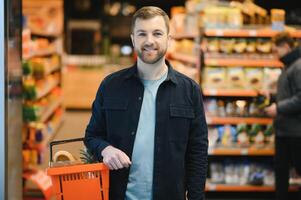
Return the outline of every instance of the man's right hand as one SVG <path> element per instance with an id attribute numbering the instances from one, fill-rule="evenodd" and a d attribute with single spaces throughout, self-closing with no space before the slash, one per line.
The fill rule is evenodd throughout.
<path id="1" fill-rule="evenodd" d="M 116 170 L 124 168 L 124 167 L 127 168 L 131 165 L 131 162 L 129 158 L 125 153 L 118 149 L 113 147 L 114 146 L 107 146 L 101 153 L 101 154 L 103 158 L 103 163 L 108 166 L 110 170 Z"/>

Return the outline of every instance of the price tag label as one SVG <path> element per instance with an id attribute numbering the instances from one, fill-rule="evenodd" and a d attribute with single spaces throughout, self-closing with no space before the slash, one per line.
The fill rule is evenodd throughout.
<path id="1" fill-rule="evenodd" d="M 258 36 L 257 35 L 257 31 L 255 30 L 250 30 L 249 32 L 249 36 L 254 37 Z"/>
<path id="2" fill-rule="evenodd" d="M 217 95 L 217 90 L 215 89 L 210 89 L 209 91 L 209 95 L 213 95 L 213 96 Z"/>
<path id="3" fill-rule="evenodd" d="M 209 191 L 216 191 L 216 185 L 214 184 L 209 183 L 208 185 L 207 183 L 207 187 Z"/>
<path id="4" fill-rule="evenodd" d="M 215 33 L 217 37 L 218 36 L 224 36 L 224 31 L 220 29 L 215 31 L 217 32 Z"/>
<path id="5" fill-rule="evenodd" d="M 38 172 L 32 175 L 31 176 L 29 179 L 38 184 L 43 191 L 47 191 L 52 185 L 51 179 L 46 173 L 42 171 L 38 171 Z"/>
<path id="6" fill-rule="evenodd" d="M 249 152 L 248 149 L 242 149 L 241 151 L 241 155 L 248 155 Z"/>

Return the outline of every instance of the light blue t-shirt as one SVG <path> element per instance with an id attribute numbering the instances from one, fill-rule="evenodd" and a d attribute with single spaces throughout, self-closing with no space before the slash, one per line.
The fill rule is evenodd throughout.
<path id="1" fill-rule="evenodd" d="M 156 120 L 156 97 L 158 89 L 160 85 L 167 77 L 167 73 L 165 73 L 160 79 L 156 80 L 148 80 L 140 79 L 144 85 L 144 95 L 139 119 L 138 126 L 133 149 L 130 171 L 129 176 L 126 193 L 126 200 L 152 200 L 153 176 L 154 149 L 155 122 Z"/>

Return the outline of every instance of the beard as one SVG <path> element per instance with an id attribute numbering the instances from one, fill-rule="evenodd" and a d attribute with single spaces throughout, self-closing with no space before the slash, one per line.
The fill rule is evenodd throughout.
<path id="1" fill-rule="evenodd" d="M 144 63 L 149 64 L 154 64 L 156 63 L 163 58 L 167 51 L 167 48 L 163 48 L 163 49 L 153 46 L 145 45 L 140 48 L 142 49 L 136 49 L 137 54 L 138 56 Z"/>

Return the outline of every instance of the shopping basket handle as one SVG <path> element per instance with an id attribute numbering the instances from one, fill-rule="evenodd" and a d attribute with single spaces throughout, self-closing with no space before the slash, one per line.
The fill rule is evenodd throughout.
<path id="1" fill-rule="evenodd" d="M 83 138 L 73 138 L 75 139 L 60 140 L 50 142 L 50 164 L 49 162 L 50 166 L 53 161 L 53 156 L 52 156 L 53 154 L 53 150 L 52 152 L 53 148 L 51 148 L 55 145 L 63 144 L 73 142 L 83 141 L 85 139 Z"/>

